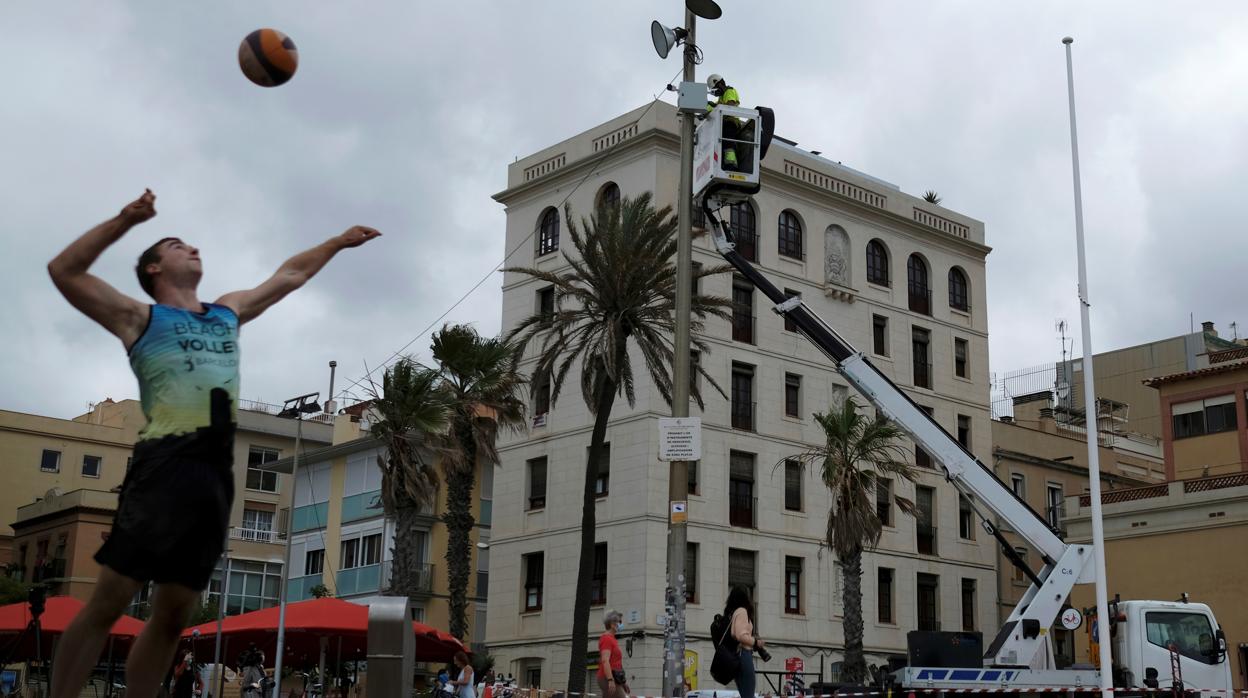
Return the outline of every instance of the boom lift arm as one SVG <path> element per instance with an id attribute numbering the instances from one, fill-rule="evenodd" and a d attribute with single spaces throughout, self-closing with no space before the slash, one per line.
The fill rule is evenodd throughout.
<path id="1" fill-rule="evenodd" d="M 985 530 L 997 540 L 1012 563 L 1022 568 L 1032 584 L 985 653 L 986 666 L 1053 669 L 1046 636 L 1076 583 L 1093 582 L 1092 546 L 1066 544 L 1048 522 L 1019 498 L 987 468 L 826 322 L 807 307 L 800 297 L 788 297 L 736 251 L 728 225 L 714 214 L 725 205 L 744 198 L 739 189 L 729 184 L 713 183 L 701 191 L 701 205 L 709 224 L 717 252 L 774 303 L 774 311 L 784 316 L 834 363 L 838 371 L 880 412 L 890 419 L 940 464 L 949 482 L 970 501 Z M 1038 574 L 1028 568 L 984 511 L 990 511 L 1041 554 L 1044 564 Z"/>

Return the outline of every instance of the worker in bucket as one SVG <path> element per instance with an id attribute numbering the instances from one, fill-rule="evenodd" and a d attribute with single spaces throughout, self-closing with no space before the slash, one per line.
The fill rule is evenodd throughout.
<path id="1" fill-rule="evenodd" d="M 740 106 L 740 97 L 738 91 L 727 83 L 720 74 L 711 74 L 707 80 L 708 93 L 718 99 L 714 102 L 708 102 L 707 107 L 708 112 L 712 111 L 716 106 L 726 105 L 735 107 Z M 741 125 L 738 119 L 726 116 L 723 120 L 723 127 L 722 138 L 727 141 L 737 140 Z M 724 169 L 734 170 L 738 168 L 738 158 L 735 144 L 725 144 L 723 149 Z"/>

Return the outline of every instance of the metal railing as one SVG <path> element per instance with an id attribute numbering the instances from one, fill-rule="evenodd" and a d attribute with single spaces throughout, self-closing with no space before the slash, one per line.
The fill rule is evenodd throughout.
<path id="1" fill-rule="evenodd" d="M 911 311 L 926 315 L 931 315 L 931 289 L 925 285 L 910 283 L 908 285 L 908 306 Z"/>
<path id="2" fill-rule="evenodd" d="M 937 555 L 937 527 L 920 522 L 916 524 L 916 542 L 918 554 L 925 555 Z"/>
<path id="3" fill-rule="evenodd" d="M 261 529 L 241 527 L 231 527 L 229 533 L 229 538 L 233 540 L 249 541 L 275 544 L 285 539 L 284 531 L 280 531 L 268 529 Z"/>
<path id="4" fill-rule="evenodd" d="M 745 403 L 734 401 L 731 406 L 731 420 L 732 428 L 750 431 L 754 431 L 755 427 L 754 414 L 755 406 L 754 402 Z"/>
<path id="5" fill-rule="evenodd" d="M 276 416 L 283 410 L 283 406 L 251 400 L 238 399 L 238 409 L 246 411 L 255 412 Z M 303 416 L 303 420 L 325 424 L 333 424 L 334 419 L 334 415 L 317 412 L 317 413 Z"/>

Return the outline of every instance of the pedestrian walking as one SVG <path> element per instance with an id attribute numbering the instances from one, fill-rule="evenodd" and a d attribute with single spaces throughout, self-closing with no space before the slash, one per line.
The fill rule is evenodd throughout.
<path id="1" fill-rule="evenodd" d="M 754 651 L 765 653 L 764 641 L 756 635 L 754 626 L 755 612 L 749 593 L 744 587 L 734 586 L 729 593 L 723 615 L 729 619 L 731 637 L 738 643 L 740 664 L 735 681 L 740 698 L 751 698 L 755 697 L 756 679 L 754 660 Z"/>
<path id="2" fill-rule="evenodd" d="M 597 674 L 597 680 L 602 698 L 622 698 L 630 693 L 622 663 L 622 653 L 616 635 L 623 617 L 617 610 L 607 610 L 603 617 L 605 630 L 598 639 L 599 660 Z"/>

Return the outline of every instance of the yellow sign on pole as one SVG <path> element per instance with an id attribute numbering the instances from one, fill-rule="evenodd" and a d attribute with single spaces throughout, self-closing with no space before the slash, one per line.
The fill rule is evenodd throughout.
<path id="1" fill-rule="evenodd" d="M 683 523 L 687 522 L 687 501 L 673 501 L 671 504 L 671 523 Z"/>
<path id="2" fill-rule="evenodd" d="M 698 690 L 698 656 L 696 651 L 690 650 L 685 650 L 684 672 L 685 686 L 686 691 Z"/>

